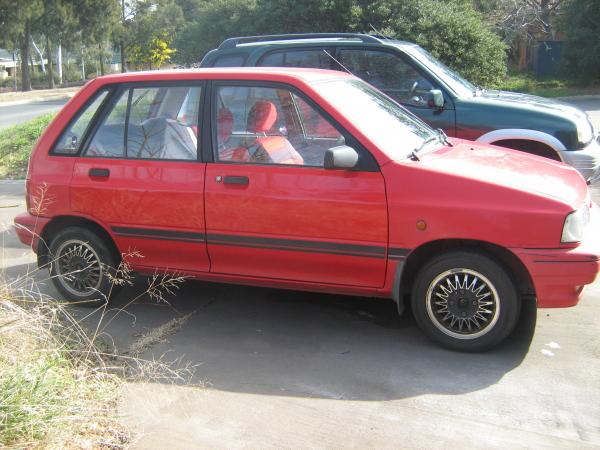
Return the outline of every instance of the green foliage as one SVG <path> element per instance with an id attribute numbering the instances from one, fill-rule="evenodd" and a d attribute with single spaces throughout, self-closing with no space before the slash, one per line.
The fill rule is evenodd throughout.
<path id="1" fill-rule="evenodd" d="M 379 0 L 369 4 L 365 13 L 364 22 L 373 24 L 385 34 L 418 44 L 471 81 L 484 86 L 493 86 L 501 81 L 506 72 L 506 47 L 498 36 L 492 32 L 479 13 L 475 11 L 469 3 L 460 1 L 408 0 Z"/>
<path id="2" fill-rule="evenodd" d="M 174 45 L 179 50 L 174 59 L 182 63 L 197 63 L 207 51 L 217 46 L 223 39 L 233 36 L 301 32 L 370 32 L 373 27 L 389 35 L 417 43 L 474 82 L 489 86 L 499 82 L 506 71 L 506 48 L 498 36 L 494 34 L 481 15 L 474 10 L 470 2 L 463 0 L 378 0 L 373 2 L 365 0 L 309 0 L 301 2 L 293 0 L 218 0 L 200 4 L 195 16 L 185 17 L 190 21 L 177 36 Z"/>
<path id="3" fill-rule="evenodd" d="M 170 60 L 171 56 L 177 51 L 169 47 L 168 38 L 153 37 L 149 42 L 141 44 L 134 44 L 131 48 L 131 57 L 132 61 L 140 65 L 149 64 L 151 68 L 159 68 Z"/>
<path id="4" fill-rule="evenodd" d="M 182 10 L 175 0 L 157 0 L 150 2 L 138 0 L 129 1 L 129 13 L 115 30 L 114 40 L 122 44 L 126 58 L 137 64 L 149 64 L 153 67 L 158 67 L 168 60 L 176 50 L 170 47 L 172 40 L 185 22 Z M 195 9 L 194 5 L 188 6 L 190 8 Z"/>
<path id="5" fill-rule="evenodd" d="M 54 116 L 54 114 L 47 114 L 34 119 L 28 122 L 0 130 L 0 178 L 24 178 L 26 174 L 28 159 L 32 149 L 35 143 Z"/>
<path id="6" fill-rule="evenodd" d="M 567 40 L 562 59 L 564 72 L 571 77 L 586 82 L 600 82 L 600 2 L 585 0 L 568 0 L 562 20 L 562 26 L 566 34 Z"/>
<path id="7" fill-rule="evenodd" d="M 178 32 L 173 45 L 177 50 L 174 60 L 180 63 L 189 64 L 198 63 L 206 52 L 216 47 L 224 39 L 228 37 L 260 34 L 260 29 L 255 25 L 258 16 L 256 0 L 214 0 L 203 4 L 200 8 L 196 10 L 195 17 L 187 17 L 188 20 L 182 30 Z"/>

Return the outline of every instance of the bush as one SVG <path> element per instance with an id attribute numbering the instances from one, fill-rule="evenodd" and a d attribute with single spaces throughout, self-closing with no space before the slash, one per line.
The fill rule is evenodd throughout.
<path id="1" fill-rule="evenodd" d="M 564 73 L 570 77 L 581 81 L 588 82 L 600 81 L 600 38 L 600 2 L 585 0 L 567 0 L 562 21 L 562 26 L 566 35 L 566 45 L 563 51 L 562 64 Z"/>
<path id="2" fill-rule="evenodd" d="M 174 43 L 177 52 L 174 59 L 180 63 L 190 64 L 199 62 L 205 52 L 215 47 L 225 38 L 235 36 L 301 32 L 369 32 L 374 27 L 391 36 L 417 43 L 474 82 L 489 86 L 499 83 L 506 72 L 506 49 L 500 38 L 495 34 L 467 0 L 378 0 L 374 2 L 363 0 L 331 0 L 327 1 L 311 0 L 300 2 L 293 0 L 216 0 L 204 3 L 197 15 L 178 35 Z"/>
<path id="3" fill-rule="evenodd" d="M 471 81 L 491 88 L 501 82 L 506 73 L 506 47 L 498 35 L 493 32 L 477 11 L 467 2 L 426 0 L 378 0 L 366 7 L 365 23 L 380 24 L 379 29 L 385 34 L 418 44 Z"/>
<path id="4" fill-rule="evenodd" d="M 7 128 L 0 131 L 0 178 L 24 178 L 26 173 L 28 160 L 29 156 L 34 145 L 41 134 L 53 118 L 55 114 L 47 114 L 34 119 L 28 122 Z"/>

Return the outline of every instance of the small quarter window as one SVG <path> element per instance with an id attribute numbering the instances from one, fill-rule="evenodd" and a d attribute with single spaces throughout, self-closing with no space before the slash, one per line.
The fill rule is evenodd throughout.
<path id="1" fill-rule="evenodd" d="M 54 154 L 67 155 L 73 155 L 78 153 L 84 135 L 92 120 L 108 93 L 107 89 L 96 95 L 95 99 L 84 109 L 79 113 L 75 119 L 63 133 L 52 150 Z"/>

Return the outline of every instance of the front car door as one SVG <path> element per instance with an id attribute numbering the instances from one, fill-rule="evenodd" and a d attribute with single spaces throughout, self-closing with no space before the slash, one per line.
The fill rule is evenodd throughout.
<path id="1" fill-rule="evenodd" d="M 449 96 L 444 93 L 445 104 L 442 110 L 429 103 L 431 89 L 438 89 L 445 91 L 440 87 L 408 58 L 392 51 L 368 48 L 348 47 L 339 47 L 337 55 L 338 59 L 343 66 L 351 72 L 381 90 L 434 128 L 441 128 L 450 136 L 455 136 L 455 114 L 453 102 Z"/>
<path id="2" fill-rule="evenodd" d="M 102 117 L 98 119 L 83 148 L 83 154 L 76 160 L 70 189 L 71 207 L 72 211 L 101 223 L 112 233 L 120 249 L 132 255 L 130 261 L 135 268 L 156 268 L 196 272 L 209 271 L 209 263 L 204 236 L 204 205 L 203 196 L 205 164 L 198 159 L 198 145 L 200 100 L 205 89 L 203 82 L 170 82 L 166 83 L 138 83 L 116 87 Z"/>
<path id="3" fill-rule="evenodd" d="M 207 241 L 212 273 L 328 284 L 377 287 L 383 286 L 386 266 L 387 214 L 384 180 L 375 161 L 364 149 L 311 102 L 289 86 L 264 83 L 215 82 L 212 89 L 213 125 L 213 162 L 207 164 L 205 197 Z M 342 143 L 355 147 L 361 155 L 358 170 L 328 170 L 323 167 L 325 150 Z"/>

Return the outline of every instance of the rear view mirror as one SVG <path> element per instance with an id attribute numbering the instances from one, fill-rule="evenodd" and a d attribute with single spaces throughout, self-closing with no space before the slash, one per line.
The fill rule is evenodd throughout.
<path id="1" fill-rule="evenodd" d="M 430 107 L 439 109 L 443 109 L 444 105 L 444 97 L 442 91 L 438 89 L 433 89 L 429 91 L 428 106 Z"/>
<path id="2" fill-rule="evenodd" d="M 326 151 L 324 159 L 324 167 L 327 169 L 350 169 L 355 167 L 358 162 L 358 153 L 351 147 L 344 145 L 334 147 L 330 148 Z"/>

